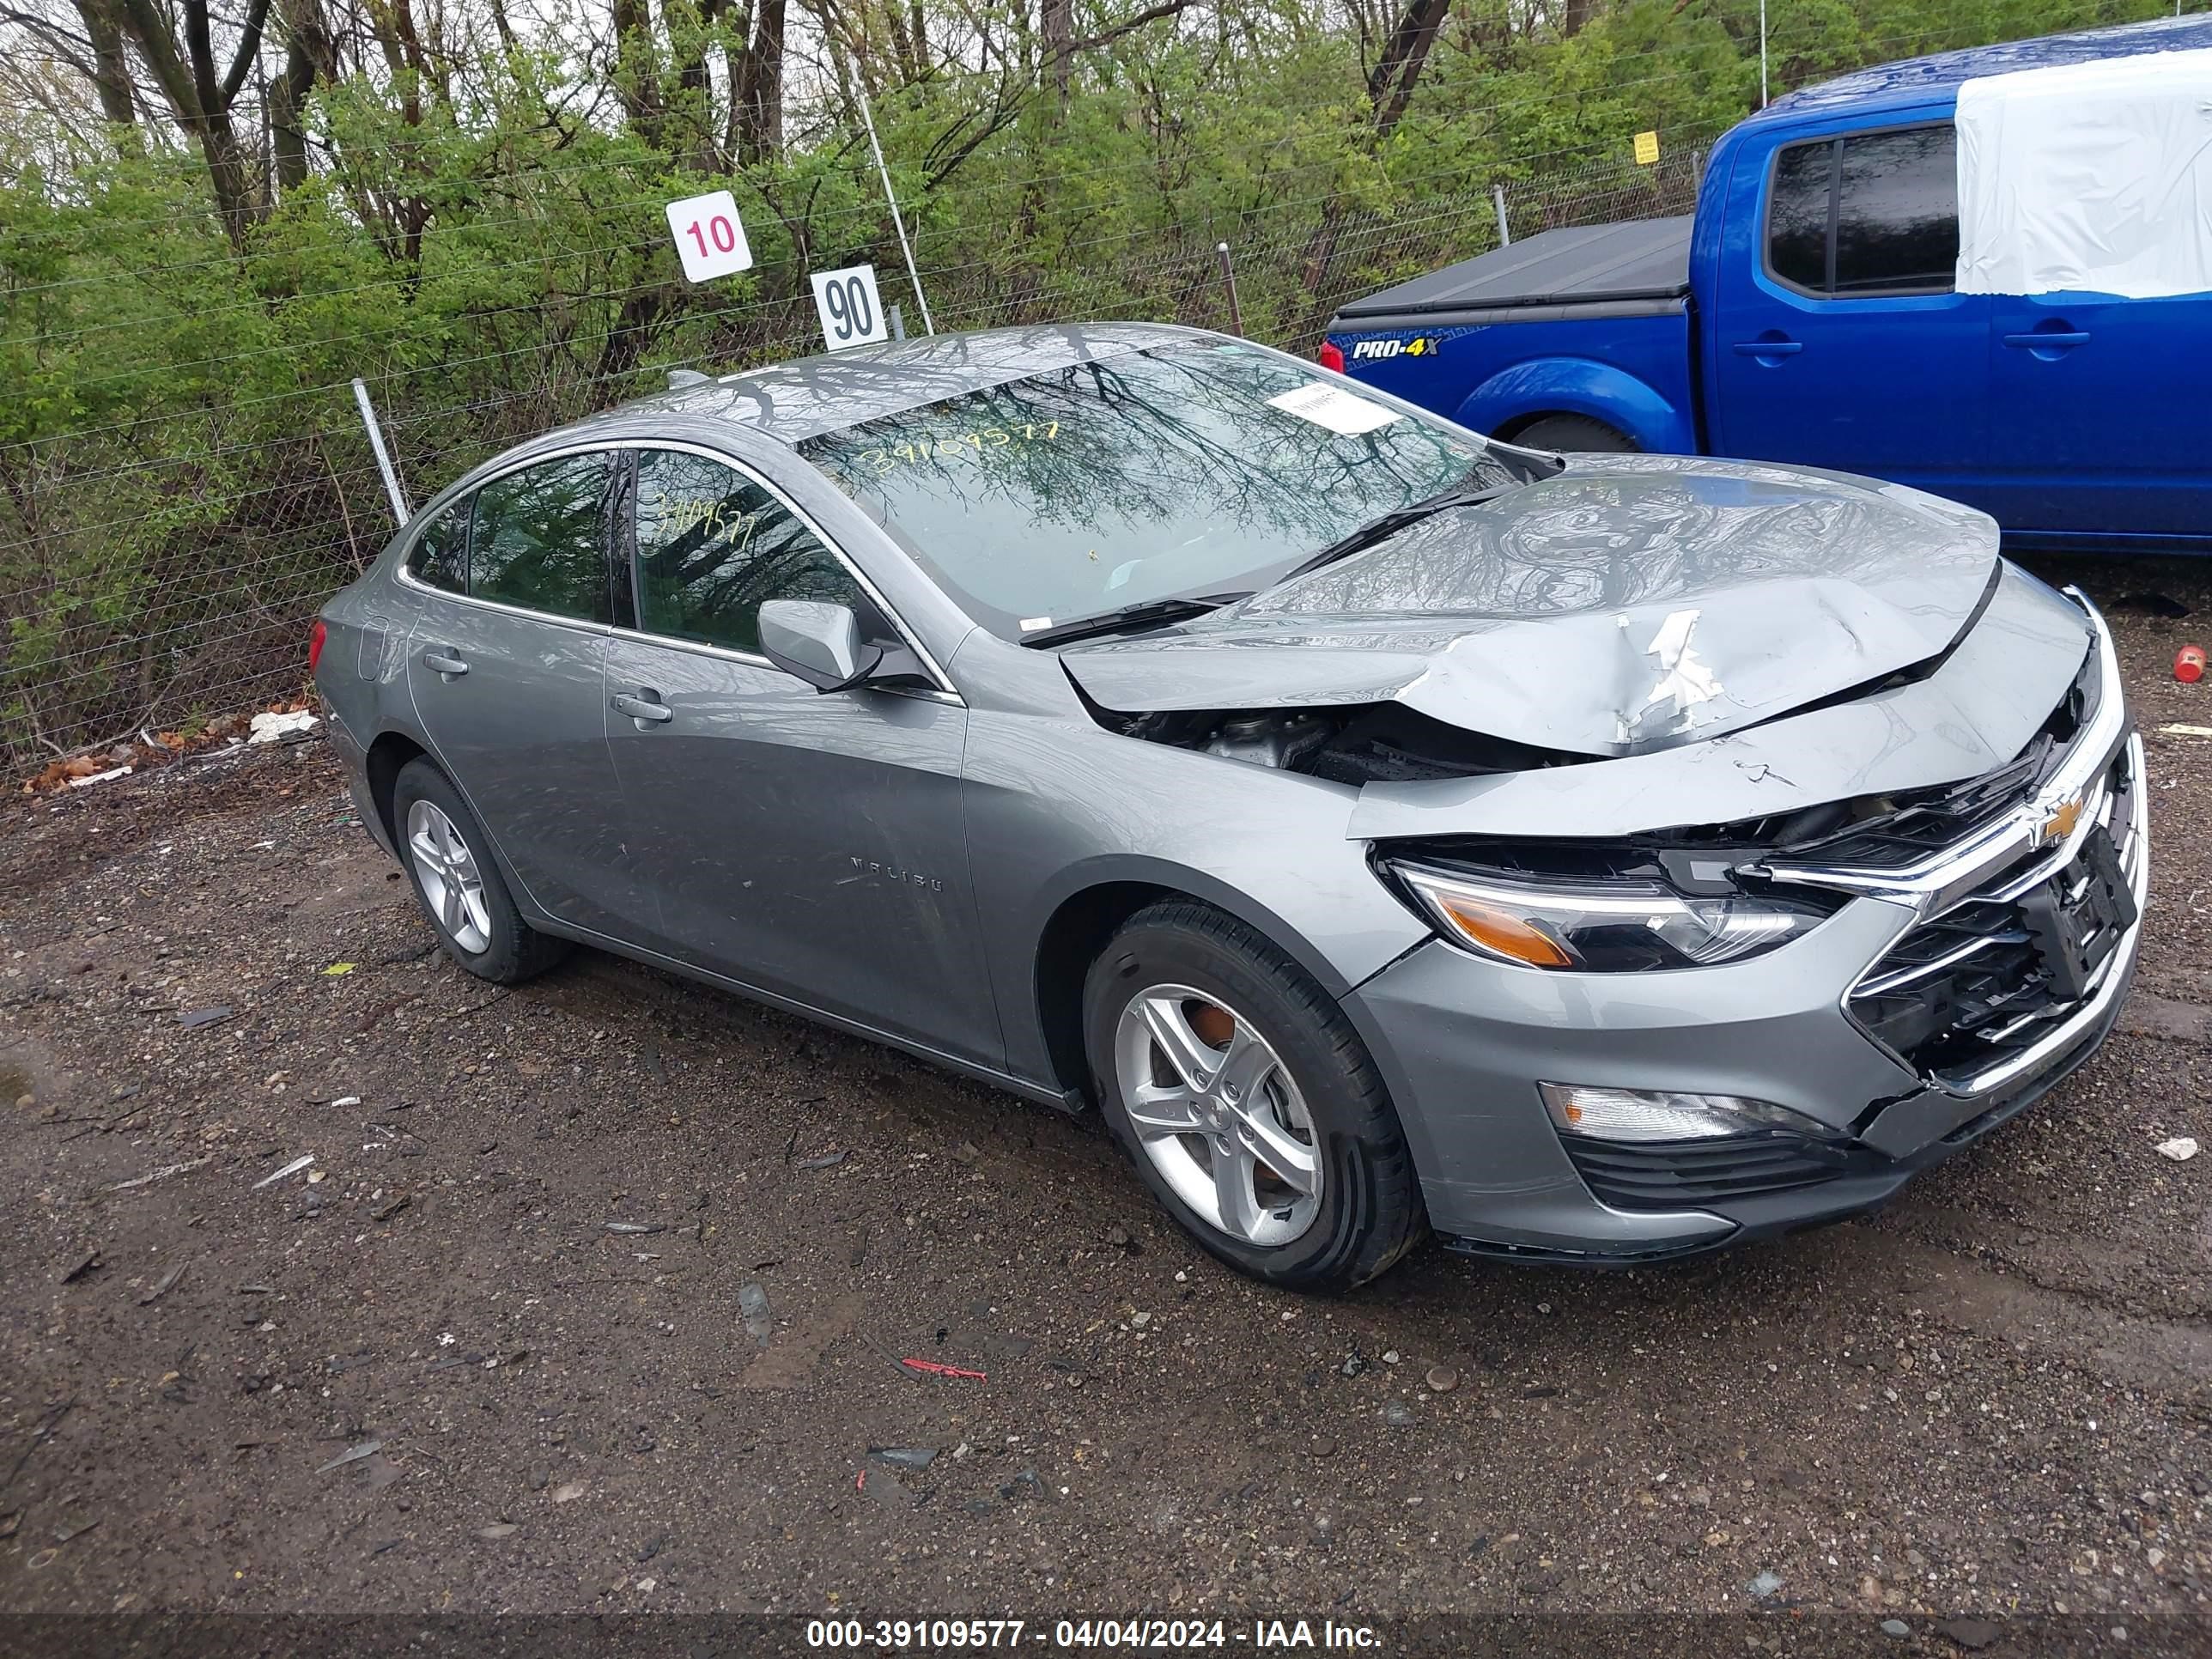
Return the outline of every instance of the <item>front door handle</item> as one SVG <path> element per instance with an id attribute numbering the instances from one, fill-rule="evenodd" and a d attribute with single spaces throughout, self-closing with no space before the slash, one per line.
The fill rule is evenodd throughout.
<path id="1" fill-rule="evenodd" d="M 2003 336 L 2003 343 L 2009 347 L 2033 349 L 2045 348 L 2069 348 L 2087 343 L 2091 337 L 2087 331 L 2054 331 L 2012 333 Z"/>
<path id="2" fill-rule="evenodd" d="M 441 675 L 448 680 L 465 675 L 469 672 L 469 664 L 456 655 L 434 649 L 425 652 L 422 659 L 424 666 Z"/>
<path id="3" fill-rule="evenodd" d="M 665 723 L 673 720 L 673 710 L 657 700 L 657 694 L 641 688 L 639 695 L 617 694 L 610 698 L 611 706 L 615 711 L 640 723 L 641 728 L 645 725 Z"/>
<path id="4" fill-rule="evenodd" d="M 1796 355 L 1804 349 L 1802 342 L 1784 338 L 1771 338 L 1733 343 L 1732 349 L 1736 355 L 1760 358 L 1776 358 Z"/>

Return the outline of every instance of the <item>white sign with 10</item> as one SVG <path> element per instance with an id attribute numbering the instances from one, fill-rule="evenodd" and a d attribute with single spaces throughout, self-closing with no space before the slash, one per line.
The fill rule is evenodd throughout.
<path id="1" fill-rule="evenodd" d="M 828 349 L 833 352 L 859 345 L 886 341 L 890 337 L 887 321 L 879 301 L 873 266 L 865 264 L 836 270 L 811 273 L 811 280 Z"/>
<path id="2" fill-rule="evenodd" d="M 665 210 L 687 280 L 702 283 L 747 270 L 754 262 L 732 195 L 726 190 L 669 203 Z"/>

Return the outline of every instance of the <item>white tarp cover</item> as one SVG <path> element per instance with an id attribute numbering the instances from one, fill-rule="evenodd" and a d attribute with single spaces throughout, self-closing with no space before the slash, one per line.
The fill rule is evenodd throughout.
<path id="1" fill-rule="evenodd" d="M 1960 242 L 1956 284 L 1959 293 L 2016 295 L 2078 290 L 2145 299 L 2212 291 L 2212 48 L 2142 55 L 2030 70 L 1964 82 L 1956 100 Z"/>

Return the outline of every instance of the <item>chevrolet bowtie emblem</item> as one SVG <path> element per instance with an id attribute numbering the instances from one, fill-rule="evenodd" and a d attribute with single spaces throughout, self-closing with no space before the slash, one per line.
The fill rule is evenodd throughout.
<path id="1" fill-rule="evenodd" d="M 2066 839 L 2072 834 L 2079 822 L 2083 809 L 2081 799 L 2078 796 L 2061 802 L 2049 810 L 2037 828 L 2036 844 L 2039 847 Z"/>

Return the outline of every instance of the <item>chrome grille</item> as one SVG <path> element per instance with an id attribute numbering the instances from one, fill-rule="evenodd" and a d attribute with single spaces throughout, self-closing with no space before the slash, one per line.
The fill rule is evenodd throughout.
<path id="1" fill-rule="evenodd" d="M 1931 1083 L 1960 1094 L 1985 1093 L 2027 1069 L 2039 1052 L 2082 1018 L 2128 957 L 2124 938 L 2142 888 L 2147 837 L 2143 830 L 2139 743 L 2124 744 L 2083 797 L 2082 819 L 2058 847 L 2024 855 L 1999 869 L 1906 931 L 1854 986 L 1846 1006 L 1861 1028 Z M 2114 882 L 2103 847 L 2130 896 L 2119 913 L 2106 915 L 2107 899 L 2092 888 Z M 2051 946 L 2055 918 L 2064 918 L 2070 955 L 2063 959 Z M 2082 975 L 2069 971 L 2071 956 L 2095 964 Z"/>

